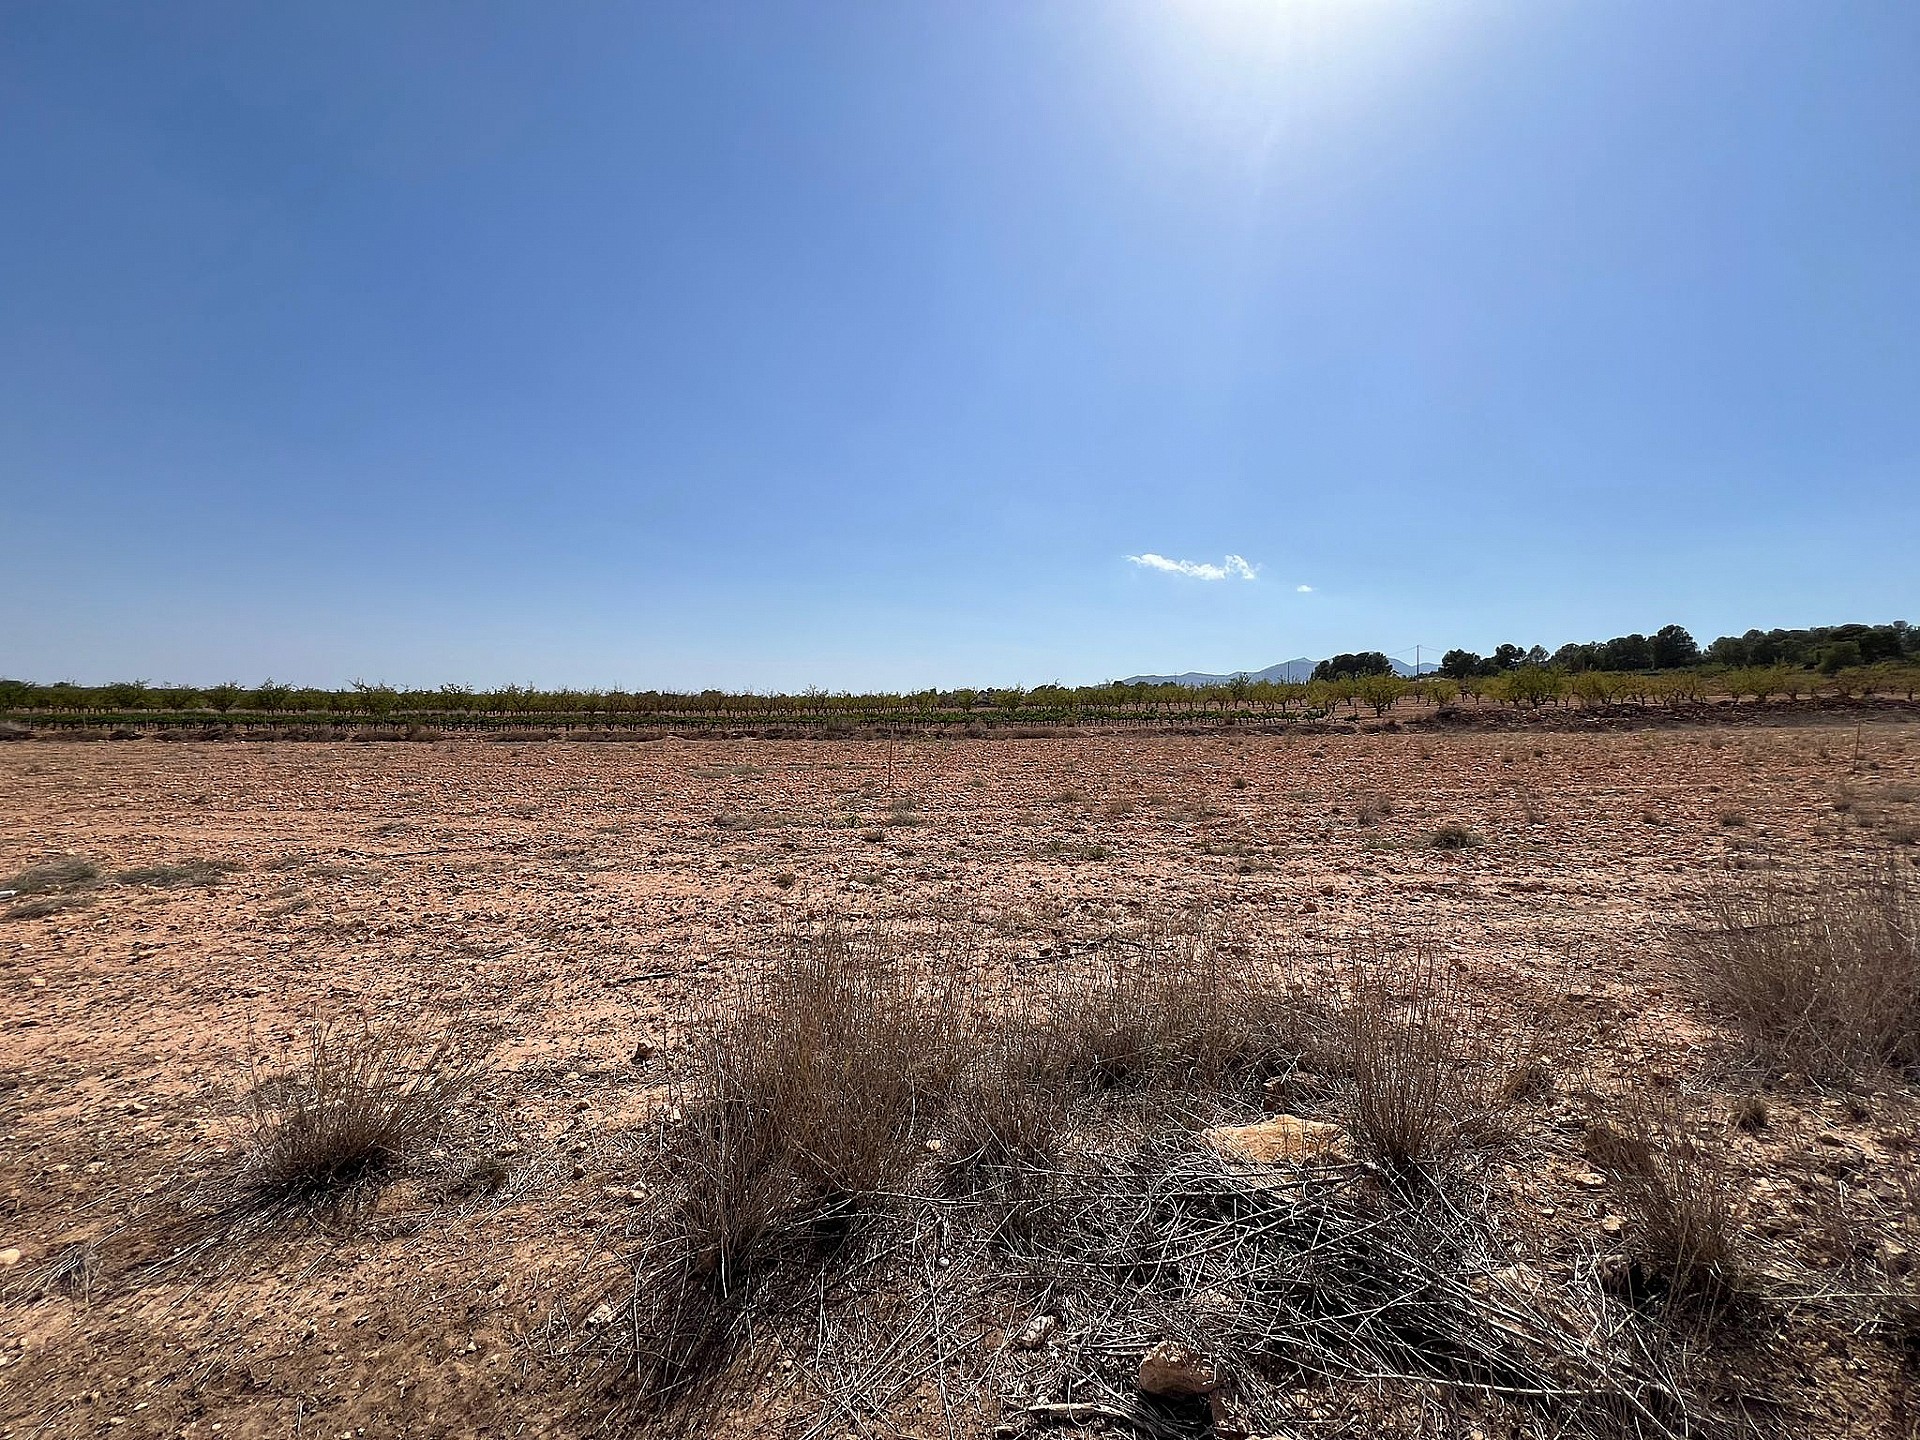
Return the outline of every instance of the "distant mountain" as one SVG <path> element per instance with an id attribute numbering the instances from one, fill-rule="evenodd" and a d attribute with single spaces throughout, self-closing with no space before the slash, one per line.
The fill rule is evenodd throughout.
<path id="1" fill-rule="evenodd" d="M 1170 675 L 1139 675 L 1126 678 L 1116 683 L 1157 685 L 1174 684 L 1198 688 L 1229 683 L 1242 673 L 1248 681 L 1302 682 L 1308 680 L 1319 661 L 1309 658 L 1301 657 L 1272 665 L 1260 670 L 1222 674 L 1192 672 Z M 1414 678 L 1415 668 L 1396 659 L 1389 659 L 1395 673 L 1404 678 Z M 1420 666 L 1420 674 L 1433 674 L 1438 668 L 1435 663 L 1423 661 Z"/>

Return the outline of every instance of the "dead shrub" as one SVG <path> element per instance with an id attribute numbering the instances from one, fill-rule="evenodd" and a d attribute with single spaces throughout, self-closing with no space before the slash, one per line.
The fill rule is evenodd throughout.
<path id="1" fill-rule="evenodd" d="M 1164 929 L 1136 948 L 1115 949 L 1086 965 L 1064 968 L 1044 985 L 1037 1027 L 1045 1065 L 1060 1079 L 1087 1090 L 1142 1084 L 1173 1091 L 1220 1086 L 1238 1073 L 1266 1074 L 1283 1067 L 1299 1052 L 1298 1008 L 1285 988 L 1286 967 L 1225 954 L 1216 937 L 1203 930 L 1182 934 Z"/>
<path id="2" fill-rule="evenodd" d="M 14 903 L 5 911 L 4 918 L 10 920 L 23 920 L 43 918 L 64 912 L 85 909 L 94 905 L 94 896 L 85 893 L 32 896 Z"/>
<path id="3" fill-rule="evenodd" d="M 1362 827 L 1372 827 L 1393 815 L 1395 808 L 1394 800 L 1389 796 L 1364 796 L 1356 806 L 1355 816 L 1357 824 Z"/>
<path id="4" fill-rule="evenodd" d="M 88 888 L 98 881 L 100 872 L 95 864 L 76 857 L 63 857 L 26 867 L 0 884 L 0 889 L 11 890 L 17 895 L 28 896 L 68 893 Z"/>
<path id="5" fill-rule="evenodd" d="M 1472 1023 L 1475 1007 L 1455 974 L 1422 945 L 1376 945 L 1356 955 L 1348 966 L 1336 1033 L 1353 1080 L 1349 1119 L 1357 1138 L 1387 1164 L 1406 1169 L 1439 1157 L 1460 1140 L 1491 1125 L 1501 1104 L 1502 1082 L 1510 1064 L 1506 1043 Z"/>
<path id="6" fill-rule="evenodd" d="M 1743 1292 L 1740 1171 L 1728 1151 L 1724 1131 L 1697 1118 L 1673 1091 L 1656 1090 L 1636 1094 L 1622 1108 L 1617 1122 L 1591 1121 L 1585 1139 L 1587 1153 L 1614 1181 L 1619 1200 L 1633 1223 L 1637 1258 L 1668 1302 L 1719 1309 Z"/>
<path id="7" fill-rule="evenodd" d="M 955 1047 L 946 1032 L 954 1012 L 937 977 L 919 977 L 894 963 L 894 943 L 887 937 L 855 937 L 833 925 L 814 935 L 790 934 L 784 950 L 764 972 L 744 979 L 705 1009 L 680 1090 L 687 1123 L 683 1149 L 687 1185 L 680 1229 L 698 1272 L 715 1274 L 722 1291 L 775 1228 L 810 1225 L 855 1211 L 866 1199 L 900 1181 L 929 1122 Z"/>
<path id="8" fill-rule="evenodd" d="M 1708 897 L 1709 926 L 1685 938 L 1685 947 L 1701 965 L 1708 1002 L 1731 1018 L 1753 1050 L 1769 1060 L 1824 1078 L 1842 1078 L 1876 1062 L 1910 1070 L 1920 1066 L 1920 895 L 1914 878 L 1890 865 L 1871 875 L 1827 880 L 1808 893 L 1777 886 L 1720 889 Z"/>
<path id="9" fill-rule="evenodd" d="M 1445 851 L 1457 851 L 1477 847 L 1482 843 L 1481 838 L 1466 826 L 1456 822 L 1449 822 L 1438 827 L 1427 836 L 1428 848 Z"/>
<path id="10" fill-rule="evenodd" d="M 169 888 L 188 886 L 209 886 L 218 884 L 237 867 L 229 862 L 193 860 L 180 863 L 141 867 L 118 872 L 113 877 L 117 884 Z"/>
<path id="11" fill-rule="evenodd" d="M 1067 1135 L 1086 1123 L 1100 1098 L 1125 1094 L 1129 1104 L 1223 1084 L 1293 1057 L 1281 969 L 1229 955 L 1204 930 L 1167 928 L 1016 982 L 938 939 L 918 951 L 888 931 L 852 934 L 831 923 L 816 932 L 793 933 L 768 966 L 720 994 L 696 1020 L 674 1093 L 682 1120 L 670 1137 L 668 1162 L 677 1186 L 654 1241 L 637 1260 L 632 1329 L 636 1377 L 649 1405 L 685 1397 L 743 1334 L 749 1307 L 765 1307 L 786 1276 L 818 1274 L 823 1255 L 850 1252 L 922 1177 L 960 1186 L 997 1213 L 1012 1214 Z"/>
<path id="12" fill-rule="evenodd" d="M 243 1188 L 268 1200 L 330 1200 L 387 1171 L 446 1129 L 457 1106 L 475 1089 L 480 1075 L 477 1052 L 447 1028 L 419 1043 L 396 1025 L 363 1024 L 351 1027 L 314 1026 L 308 1037 L 306 1054 L 300 1066 L 270 1081 L 257 1073 L 250 1097 L 252 1130 Z"/>

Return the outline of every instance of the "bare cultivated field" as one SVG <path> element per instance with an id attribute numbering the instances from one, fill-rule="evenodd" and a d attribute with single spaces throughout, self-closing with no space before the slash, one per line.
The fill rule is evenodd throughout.
<path id="1" fill-rule="evenodd" d="M 0 1430 L 9 1435 L 1036 1434 L 1070 1423 L 1119 1433 L 1912 1435 L 1919 1429 L 1915 1092 L 1895 1068 L 1757 1057 L 1704 980 L 1698 943 L 1726 899 L 1913 873 L 1920 848 L 1920 726 L 982 741 L 0 745 Z M 922 1093 L 898 1131 L 921 1161 L 836 1189 L 847 1254 L 823 1258 L 822 1213 L 808 1213 L 812 1250 L 721 1247 L 743 1276 L 787 1276 L 705 1324 L 724 1332 L 696 1362 L 654 1333 L 688 1293 L 728 1288 L 671 1249 L 701 1138 L 734 1141 L 700 1078 L 720 1075 L 794 1000 L 773 960 L 830 950 L 823 925 L 883 952 L 879 961 L 947 985 L 940 1031 L 963 1055 L 997 1054 L 1004 1030 L 1034 1022 L 1022 988 L 1144 955 L 1152 967 L 1201 966 L 1298 1025 L 1297 1043 L 1262 1040 L 1172 1102 L 1120 1155 L 1109 1133 L 1049 1151 L 1046 1174 L 1111 1195 L 1157 1174 L 1190 1178 L 1138 1199 L 1137 1220 L 1211 1185 L 1216 1217 L 1307 1186 L 1234 1244 L 1206 1284 L 1161 1282 L 1215 1242 L 1193 1235 L 1130 1259 L 1125 1276 L 1087 1279 L 1111 1254 L 1059 1238 L 1135 1231 L 1057 1186 L 1023 1224 L 968 1228 L 985 1202 L 954 1174 L 969 1114 L 935 1115 Z M 1337 1305 L 1237 1285 L 1296 1206 L 1320 1214 L 1454 1216 L 1444 1244 L 1479 1321 L 1444 1310 L 1454 1279 L 1432 1279 L 1424 1309 L 1349 1347 Z M 261 1166 L 312 1076 L 314 1037 L 372 1037 L 402 1049 L 391 1084 L 420 1086 L 436 1038 L 463 1067 L 431 1121 L 405 1144 L 275 1189 Z M 1398 978 L 1375 1022 L 1437 1030 L 1446 1065 L 1486 1078 L 1484 1124 L 1438 1081 L 1445 1141 L 1398 1156 L 1367 1109 L 1367 1027 L 1357 966 Z M 1342 1128 L 1326 1155 L 1267 1170 L 1199 1167 L 1197 1127 L 1284 1112 Z M 1204 1399 L 1136 1398 L 1139 1358 L 1169 1339 L 1234 1356 Z M 1284 1355 L 1207 1315 L 1242 1305 L 1321 1327 Z M 1214 1027 L 1249 1022 L 1217 992 L 1173 997 Z M 1662 1194 L 1726 1213 L 1663 1228 Z M 1470 1343 L 1444 1326 L 1483 1323 L 1501 1332 Z M 1699 1246 L 1700 1229 L 1732 1237 L 1726 1256 Z"/>

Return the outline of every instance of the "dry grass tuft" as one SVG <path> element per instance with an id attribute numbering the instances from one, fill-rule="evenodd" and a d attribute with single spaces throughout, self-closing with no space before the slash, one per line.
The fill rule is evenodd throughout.
<path id="1" fill-rule="evenodd" d="M 1811 892 L 1797 893 L 1778 886 L 1722 889 L 1709 897 L 1710 926 L 1688 937 L 1685 945 L 1702 967 L 1708 1001 L 1732 1019 L 1752 1048 L 1766 1059 L 1824 1078 L 1844 1078 L 1865 1066 L 1884 1064 L 1909 1070 L 1920 1067 L 1920 891 L 1912 876 L 1890 866 L 1867 876 L 1828 880 Z"/>
<path id="2" fill-rule="evenodd" d="M 26 867 L 0 884 L 0 890 L 10 890 L 20 896 L 35 896 L 69 893 L 91 887 L 98 881 L 100 872 L 95 864 L 76 857 L 64 857 Z"/>
<path id="3" fill-rule="evenodd" d="M 476 1054 L 444 1031 L 420 1047 L 398 1026 L 365 1024 L 353 1028 L 314 1026 L 302 1065 L 271 1083 L 257 1075 L 251 1096 L 252 1132 L 243 1189 L 266 1201 L 327 1201 L 379 1176 L 439 1135 L 479 1081 Z"/>
<path id="4" fill-rule="evenodd" d="M 41 918 L 68 911 L 86 909 L 94 904 L 94 896 L 84 893 L 33 896 L 16 902 L 5 911 L 4 918 L 11 920 L 24 920 Z"/>
<path id="5" fill-rule="evenodd" d="M 66 911 L 86 908 L 94 902 L 90 892 L 98 882 L 100 872 L 94 864 L 76 857 L 63 857 L 26 867 L 0 884 L 0 891 L 12 891 L 16 897 L 3 914 L 7 920 L 37 919 Z"/>
<path id="6" fill-rule="evenodd" d="M 1638 1260 L 1669 1303 L 1718 1309 L 1739 1297 L 1747 1287 L 1742 1261 L 1741 1172 L 1728 1151 L 1724 1131 L 1695 1117 L 1672 1091 L 1648 1091 L 1624 1104 L 1617 1123 L 1590 1121 L 1585 1138 L 1586 1153 L 1614 1180 L 1619 1199 L 1633 1221 Z"/>
<path id="7" fill-rule="evenodd" d="M 188 886 L 209 886 L 218 884 L 237 867 L 229 862 L 193 860 L 180 863 L 141 867 L 118 872 L 112 877 L 119 884 L 168 888 Z"/>
<path id="8" fill-rule="evenodd" d="M 1372 827 L 1395 814 L 1395 804 L 1392 797 L 1383 795 L 1370 795 L 1362 798 L 1357 804 L 1355 813 L 1356 823 L 1362 827 Z"/>
<path id="9" fill-rule="evenodd" d="M 1338 1021 L 1338 1038 L 1353 1080 L 1350 1121 L 1356 1136 L 1386 1164 L 1411 1169 L 1440 1158 L 1464 1137 L 1490 1128 L 1499 1109 L 1524 1097 L 1512 1084 L 1511 1043 L 1477 1028 L 1472 1020 L 1476 1007 L 1455 972 L 1422 946 L 1379 947 L 1350 964 Z"/>

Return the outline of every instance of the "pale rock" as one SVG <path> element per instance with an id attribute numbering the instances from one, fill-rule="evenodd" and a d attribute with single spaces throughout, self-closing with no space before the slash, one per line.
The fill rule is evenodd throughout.
<path id="1" fill-rule="evenodd" d="M 1248 1125 L 1212 1127 L 1202 1135 L 1209 1146 L 1225 1157 L 1263 1164 L 1333 1160 L 1343 1161 L 1352 1159 L 1352 1147 L 1343 1128 L 1286 1114 Z"/>
<path id="2" fill-rule="evenodd" d="M 1217 1368 L 1210 1358 L 1181 1343 L 1168 1341 L 1158 1344 L 1141 1359 L 1137 1377 L 1137 1388 L 1144 1394 L 1168 1398 L 1195 1397 L 1209 1394 L 1218 1387 L 1220 1380 Z"/>
<path id="3" fill-rule="evenodd" d="M 1058 1319 L 1050 1314 L 1042 1314 L 1032 1318 L 1015 1339 L 1016 1348 L 1030 1350 L 1041 1348 L 1058 1328 Z"/>

